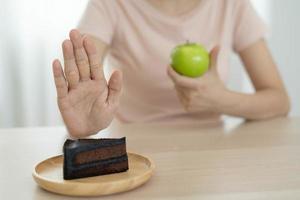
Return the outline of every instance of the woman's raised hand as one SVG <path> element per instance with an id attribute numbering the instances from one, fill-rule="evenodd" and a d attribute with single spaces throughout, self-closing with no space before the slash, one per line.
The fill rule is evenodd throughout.
<path id="1" fill-rule="evenodd" d="M 87 36 L 82 36 L 77 29 L 70 32 L 70 39 L 65 40 L 62 45 L 64 60 L 64 71 L 59 60 L 54 60 L 53 65 L 53 71 L 57 93 L 58 105 L 65 124 L 71 136 L 79 138 L 94 134 L 108 126 L 111 122 L 118 106 L 122 83 L 122 73 L 119 71 L 115 71 L 111 76 L 108 84 L 104 76 L 103 67 L 101 60 L 101 56 L 92 40 Z"/>

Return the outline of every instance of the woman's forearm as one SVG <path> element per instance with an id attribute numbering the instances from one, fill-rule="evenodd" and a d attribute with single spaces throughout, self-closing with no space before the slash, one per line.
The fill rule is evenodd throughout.
<path id="1" fill-rule="evenodd" d="M 283 91 L 275 89 L 265 89 L 257 92 L 253 94 L 244 94 L 231 91 L 227 90 L 224 92 L 223 99 L 217 107 L 218 111 L 221 113 L 234 116 L 241 117 L 251 120 L 258 120 L 276 117 L 281 116 L 286 116 L 290 109 L 290 105 L 288 95 Z"/>

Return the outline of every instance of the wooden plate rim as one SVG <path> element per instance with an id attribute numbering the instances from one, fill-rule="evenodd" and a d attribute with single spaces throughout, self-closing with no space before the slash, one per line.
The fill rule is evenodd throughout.
<path id="1" fill-rule="evenodd" d="M 36 164 L 32 173 L 32 175 L 36 181 L 39 185 L 41 185 L 37 182 L 41 180 L 49 183 L 54 183 L 58 185 L 72 185 L 74 184 L 79 185 L 77 184 L 84 185 L 95 184 L 99 185 L 108 184 L 106 183 L 96 182 L 92 183 L 80 182 L 74 182 L 71 180 L 63 180 L 66 182 L 56 182 L 42 176 L 37 172 L 37 168 L 43 163 L 47 161 L 47 160 L 56 159 L 63 156 L 64 155 L 56 155 L 58 156 L 53 156 L 46 159 Z M 130 181 L 135 179 L 138 178 L 150 175 L 150 178 L 155 168 L 155 165 L 152 159 L 148 157 L 135 153 L 131 152 L 127 152 L 128 156 L 130 154 L 137 157 L 141 157 L 146 160 L 147 160 L 150 165 L 148 170 L 144 173 L 139 176 L 130 178 L 125 180 L 115 180 L 114 183 L 120 183 Z"/>

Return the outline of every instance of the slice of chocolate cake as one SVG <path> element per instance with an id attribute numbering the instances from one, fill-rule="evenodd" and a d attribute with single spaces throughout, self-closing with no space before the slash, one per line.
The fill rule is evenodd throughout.
<path id="1" fill-rule="evenodd" d="M 128 157 L 126 151 L 126 137 L 118 139 L 92 139 L 66 140 L 63 147 L 64 155 L 63 175 L 65 180 L 95 176 L 108 174 L 115 173 L 123 172 L 128 170 Z"/>

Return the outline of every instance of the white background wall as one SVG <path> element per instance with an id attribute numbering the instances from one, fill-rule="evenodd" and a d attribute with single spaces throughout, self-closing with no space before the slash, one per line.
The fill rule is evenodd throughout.
<path id="1" fill-rule="evenodd" d="M 67 35 L 68 30 L 76 26 L 78 20 L 85 7 L 87 0 L 22 0 L 1 0 L 0 9 L 0 112 L 0 127 L 55 125 L 61 124 L 61 120 L 56 105 L 56 97 L 51 72 L 51 62 L 53 58 L 61 57 L 60 44 Z M 298 49 L 300 45 L 300 23 L 299 0 L 251 0 L 259 13 L 269 26 L 271 31 L 267 38 L 289 92 L 292 99 L 293 106 L 291 114 L 300 116 L 300 95 L 299 91 L 300 83 L 297 72 L 298 66 L 300 65 Z M 242 69 L 237 57 L 233 56 L 232 61 L 231 78 L 229 84 L 230 88 L 242 91 L 251 91 L 251 85 Z"/>
<path id="2" fill-rule="evenodd" d="M 272 20 L 271 24 L 272 32 L 270 39 L 270 46 L 272 50 L 273 54 L 276 59 L 281 72 L 292 100 L 292 110 L 291 115 L 300 115 L 300 52 L 300 0 L 272 0 L 271 8 Z"/>
<path id="3" fill-rule="evenodd" d="M 56 97 L 54 85 L 52 77 L 51 65 L 53 58 L 61 58 L 61 43 L 68 35 L 68 31 L 75 27 L 85 7 L 87 0 L 0 0 L 0 86 L 0 127 L 27 126 L 55 125 L 62 124 L 56 103 Z"/>

